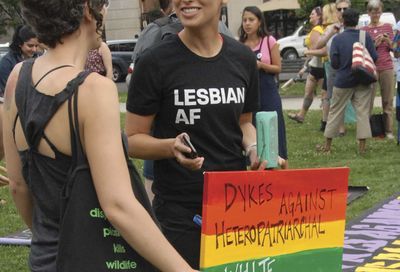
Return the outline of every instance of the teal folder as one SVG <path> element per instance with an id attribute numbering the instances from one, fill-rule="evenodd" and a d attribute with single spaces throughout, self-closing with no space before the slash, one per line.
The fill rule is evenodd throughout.
<path id="1" fill-rule="evenodd" d="M 256 117 L 257 141 L 257 153 L 261 161 L 265 160 L 268 162 L 267 167 L 270 168 L 276 168 L 278 165 L 278 124 L 277 115 L 276 111 L 271 112 L 264 111 L 260 112 L 257 112 Z"/>

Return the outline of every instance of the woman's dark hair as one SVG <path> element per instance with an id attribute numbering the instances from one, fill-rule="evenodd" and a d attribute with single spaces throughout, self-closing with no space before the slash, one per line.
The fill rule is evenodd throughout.
<path id="1" fill-rule="evenodd" d="M 258 7 L 254 6 L 249 6 L 245 7 L 242 13 L 243 15 L 245 12 L 249 12 L 255 15 L 261 23 L 257 33 L 259 37 L 264 38 L 264 37 L 269 35 L 265 25 L 265 20 L 262 12 Z M 243 28 L 243 24 L 242 23 L 239 29 L 239 40 L 240 42 L 244 42 L 247 38 L 247 34 L 245 32 Z"/>
<path id="2" fill-rule="evenodd" d="M 25 25 L 19 25 L 15 30 L 10 46 L 9 46 L 11 50 L 20 54 L 22 53 L 20 47 L 26 42 L 33 38 L 34 38 L 38 37 L 36 35 L 29 26 Z"/>
<path id="3" fill-rule="evenodd" d="M 353 27 L 357 26 L 359 18 L 359 13 L 357 10 L 350 8 L 346 10 L 345 10 L 342 15 L 344 28 L 345 27 Z"/>
<path id="4" fill-rule="evenodd" d="M 89 11 L 96 21 L 96 30 L 100 35 L 103 30 L 102 28 L 103 22 L 103 17 L 100 12 L 105 4 L 108 4 L 108 0 L 70 0 L 66 1 L 62 0 L 22 0 L 22 13 L 24 18 L 32 27 L 37 34 L 39 41 L 54 49 L 57 43 L 61 43 L 62 37 L 73 33 L 78 29 L 82 20 L 84 13 L 84 7 L 87 2 L 89 8 Z"/>
<path id="5" fill-rule="evenodd" d="M 322 8 L 319 6 L 316 7 L 312 10 L 316 12 L 315 13 L 319 16 L 318 25 L 322 25 L 323 18 L 322 15 Z"/>

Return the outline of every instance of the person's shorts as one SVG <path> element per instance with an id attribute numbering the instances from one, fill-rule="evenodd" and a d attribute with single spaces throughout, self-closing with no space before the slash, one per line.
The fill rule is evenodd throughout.
<path id="1" fill-rule="evenodd" d="M 325 72 L 324 73 L 324 68 L 316 67 L 314 67 L 310 66 L 310 72 L 309 72 L 317 81 L 324 78 Z"/>

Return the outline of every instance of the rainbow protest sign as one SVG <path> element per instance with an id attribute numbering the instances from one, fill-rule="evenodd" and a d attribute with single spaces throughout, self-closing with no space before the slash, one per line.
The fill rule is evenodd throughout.
<path id="1" fill-rule="evenodd" d="M 315 169 L 271 171 L 209 172 L 205 173 L 200 265 L 201 271 L 210 272 L 264 272 L 279 271 L 290 272 L 313 271 L 336 272 L 341 270 L 345 223 L 346 200 L 349 168 L 332 168 L 330 169 Z"/>

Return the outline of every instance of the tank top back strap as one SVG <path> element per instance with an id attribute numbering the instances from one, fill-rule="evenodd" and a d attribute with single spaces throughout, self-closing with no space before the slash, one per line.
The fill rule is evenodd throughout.
<path id="1" fill-rule="evenodd" d="M 19 119 L 29 148 L 34 148 L 36 149 L 44 135 L 44 129 L 62 104 L 73 94 L 77 86 L 79 86 L 87 76 L 88 72 L 85 71 L 80 73 L 68 83 L 65 88 L 54 96 L 44 94 L 36 90 L 36 89 L 32 84 L 32 69 L 34 60 L 28 60 L 23 63 L 19 76 L 16 88 L 15 97 L 17 109 L 17 114 Z M 49 74 L 50 73 L 46 73 L 45 76 Z"/>
<path id="2" fill-rule="evenodd" d="M 71 65 L 63 65 L 56 67 L 50 70 L 43 75 L 37 82 L 34 86 L 36 88 L 45 77 L 51 73 L 59 69 L 65 68 L 68 67 L 74 67 Z"/>

